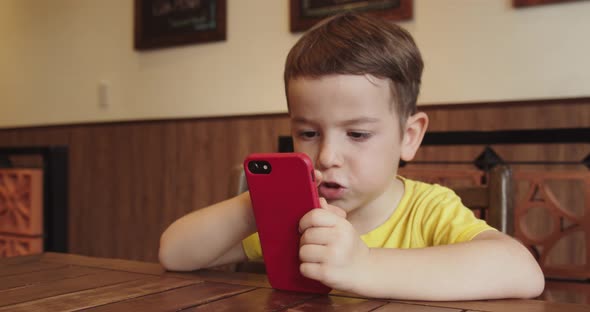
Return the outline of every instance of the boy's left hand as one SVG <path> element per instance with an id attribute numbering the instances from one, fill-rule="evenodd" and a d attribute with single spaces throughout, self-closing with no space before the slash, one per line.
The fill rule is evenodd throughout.
<path id="1" fill-rule="evenodd" d="M 340 208 L 327 203 L 325 199 L 320 199 L 322 209 L 314 209 L 306 214 L 300 221 L 299 229 L 302 234 L 300 245 L 299 255 L 302 262 L 300 270 L 305 277 L 319 281 L 326 285 L 335 289 L 350 291 L 356 280 L 368 266 L 369 250 L 351 224 L 346 218 L 346 212 Z"/>

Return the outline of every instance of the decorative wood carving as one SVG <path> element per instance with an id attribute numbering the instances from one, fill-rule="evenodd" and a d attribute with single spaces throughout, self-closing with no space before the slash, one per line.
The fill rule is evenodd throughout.
<path id="1" fill-rule="evenodd" d="M 42 171 L 35 169 L 0 169 L 0 257 L 30 254 L 42 252 L 43 217 L 42 202 L 43 191 L 42 186 Z"/>
<path id="2" fill-rule="evenodd" d="M 590 278 L 590 230 L 590 171 L 515 171 L 514 175 L 516 183 L 525 187 L 520 193 L 524 194 L 521 200 L 517 202 L 515 210 L 515 237 L 525 244 L 536 257 L 546 276 L 564 278 L 585 279 Z M 526 220 L 527 214 L 544 212 L 546 224 L 542 225 L 543 234 L 528 227 Z M 559 251 L 555 255 L 556 246 L 560 243 L 570 245 L 563 249 L 570 251 L 566 253 Z M 541 218 L 537 215 L 533 217 L 537 222 Z M 580 194 L 572 193 L 577 189 Z M 573 206 L 580 207 L 572 210 Z M 577 183 L 578 187 L 574 187 Z"/>
<path id="3" fill-rule="evenodd" d="M 38 254 L 43 252 L 43 239 L 40 237 L 22 237 L 18 236 L 4 235 L 0 234 L 0 258 L 4 258 L 9 257 L 27 255 L 34 254 Z"/>

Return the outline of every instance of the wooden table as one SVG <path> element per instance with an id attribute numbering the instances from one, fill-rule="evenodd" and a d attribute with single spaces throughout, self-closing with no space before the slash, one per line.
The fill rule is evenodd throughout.
<path id="1" fill-rule="evenodd" d="M 165 272 L 159 264 L 124 260 L 97 258 L 68 254 L 47 253 L 40 255 L 0 259 L 0 311 L 72 311 L 84 309 L 92 311 L 249 311 L 320 311 L 333 310 L 356 311 L 433 311 L 442 312 L 465 311 L 590 311 L 590 305 L 568 304 L 534 300 L 504 300 L 461 302 L 418 302 L 366 299 L 343 293 L 335 293 L 328 296 L 276 291 L 270 287 L 264 275 L 206 270 L 187 273 Z"/>

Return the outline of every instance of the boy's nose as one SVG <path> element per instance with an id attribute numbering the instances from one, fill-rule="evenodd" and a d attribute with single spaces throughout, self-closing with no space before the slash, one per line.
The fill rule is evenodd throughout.
<path id="1" fill-rule="evenodd" d="M 316 165 L 320 170 L 329 168 L 341 165 L 341 158 L 339 154 L 337 149 L 337 145 L 331 142 L 323 141 L 320 147 L 319 154 L 317 158 Z"/>

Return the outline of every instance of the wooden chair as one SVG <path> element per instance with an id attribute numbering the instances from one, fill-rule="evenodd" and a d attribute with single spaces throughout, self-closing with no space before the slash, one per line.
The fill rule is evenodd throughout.
<path id="1" fill-rule="evenodd" d="M 231 170 L 228 192 L 228 198 L 236 196 L 248 190 L 248 186 L 242 164 L 234 166 Z"/>
<path id="2" fill-rule="evenodd" d="M 515 191 L 511 168 L 506 165 L 498 165 L 490 170 L 487 174 L 478 170 L 452 169 L 438 169 L 434 170 L 424 169 L 401 169 L 400 174 L 407 178 L 434 183 L 439 183 L 453 189 L 461 199 L 464 205 L 473 210 L 490 225 L 499 230 L 511 236 L 514 236 L 514 217 Z M 454 186 L 448 181 L 456 180 L 461 178 L 473 181 L 471 186 Z M 480 183 L 483 176 L 487 182 L 484 184 Z"/>
<path id="3" fill-rule="evenodd" d="M 493 227 L 511 236 L 514 236 L 514 212 L 515 192 L 511 169 L 507 166 L 501 165 L 490 170 L 487 179 L 487 184 L 484 186 L 478 186 L 459 188 L 455 190 L 466 206 L 472 209 L 479 209 L 484 212 L 483 216 L 487 223 Z"/>

